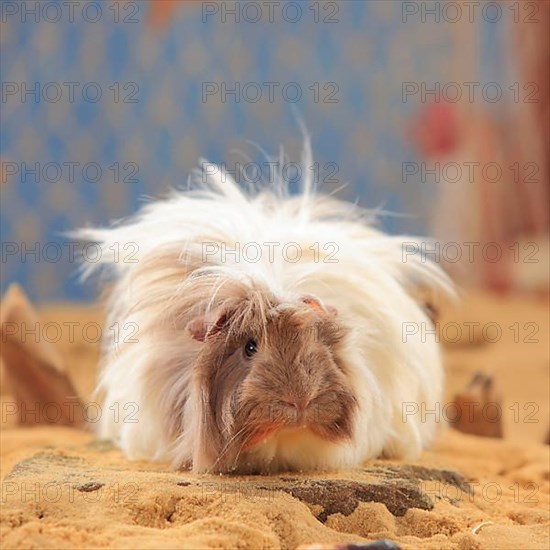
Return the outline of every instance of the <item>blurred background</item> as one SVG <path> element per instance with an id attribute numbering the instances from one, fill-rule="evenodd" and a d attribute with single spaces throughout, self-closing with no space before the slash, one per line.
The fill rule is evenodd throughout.
<path id="1" fill-rule="evenodd" d="M 311 135 L 315 164 L 311 169 L 322 189 L 364 206 L 393 212 L 381 220 L 385 230 L 435 236 L 443 245 L 456 242 L 461 257 L 456 261 L 456 247 L 441 248 L 439 257 L 461 282 L 503 291 L 514 289 L 545 292 L 548 274 L 549 102 L 548 2 L 456 2 L 342 1 L 264 2 L 120 1 L 92 2 L 1 2 L 1 96 L 2 292 L 13 282 L 19 282 L 34 301 L 91 300 L 95 289 L 77 283 L 75 258 L 64 244 L 63 231 L 89 224 L 105 224 L 133 213 L 145 197 L 161 196 L 169 187 L 185 187 L 190 173 L 204 157 L 238 172 L 249 163 L 247 177 L 269 179 L 270 169 L 260 148 L 276 157 L 282 145 L 288 157 L 291 190 L 303 138 L 298 120 L 302 120 Z"/>
<path id="2" fill-rule="evenodd" d="M 296 547 L 301 537 L 313 536 L 314 519 L 287 518 L 271 507 L 264 521 L 254 492 L 253 514 L 225 499 L 206 502 L 203 514 L 193 495 L 191 513 L 181 493 L 158 493 L 168 482 L 143 463 L 133 466 L 89 433 L 101 412 L 95 390 L 101 347 L 133 340 L 118 323 L 106 324 L 95 284 L 79 283 L 76 243 L 62 235 L 85 225 L 105 225 L 133 214 L 144 201 L 163 196 L 170 188 L 187 188 L 189 174 L 205 159 L 222 166 L 240 182 L 273 182 L 273 164 L 282 146 L 286 154 L 279 166 L 291 192 L 296 192 L 304 125 L 310 134 L 315 164 L 303 167 L 324 192 L 385 212 L 379 223 L 388 233 L 426 236 L 422 253 L 448 270 L 463 292 L 456 304 L 433 308 L 434 323 L 418 323 L 412 329 L 441 343 L 446 379 L 444 395 L 435 412 L 417 403 L 424 418 L 447 426 L 419 464 L 442 469 L 442 480 L 468 478 L 504 493 L 503 499 L 443 497 L 440 508 L 394 519 L 380 502 L 349 517 L 330 515 L 317 542 L 335 540 L 337 530 L 366 535 L 379 528 L 385 538 L 402 538 L 404 548 L 548 548 L 548 462 L 550 437 L 549 192 L 549 97 L 550 37 L 548 0 L 442 1 L 357 0 L 256 1 L 0 0 L 0 196 L 1 200 L 0 421 L 0 477 L 12 471 L 6 485 L 26 487 L 16 494 L 6 490 L 6 547 L 54 547 L 104 546 L 108 536 L 116 547 L 167 546 L 170 540 L 192 547 L 238 540 L 240 516 L 252 518 L 240 542 L 270 528 L 282 547 Z M 51 485 L 91 493 L 91 500 L 74 500 L 49 491 Z M 118 485 L 135 486 L 139 480 L 139 501 L 118 500 Z M 412 482 L 416 466 L 405 465 L 407 483 Z"/>

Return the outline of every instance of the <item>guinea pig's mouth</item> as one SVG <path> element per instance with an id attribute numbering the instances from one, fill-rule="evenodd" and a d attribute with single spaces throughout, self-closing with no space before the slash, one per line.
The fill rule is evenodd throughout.
<path id="1" fill-rule="evenodd" d="M 280 423 L 270 423 L 262 426 L 252 433 L 252 434 L 247 440 L 244 446 L 244 449 L 248 449 L 255 446 L 265 440 L 270 436 L 282 428 L 284 426 Z"/>
<path id="2" fill-rule="evenodd" d="M 243 449 L 246 450 L 250 449 L 264 442 L 271 436 L 281 432 L 298 434 L 307 431 L 315 433 L 311 426 L 304 422 L 290 424 L 282 422 L 273 422 L 262 426 L 252 433 L 252 435 L 247 439 Z"/>

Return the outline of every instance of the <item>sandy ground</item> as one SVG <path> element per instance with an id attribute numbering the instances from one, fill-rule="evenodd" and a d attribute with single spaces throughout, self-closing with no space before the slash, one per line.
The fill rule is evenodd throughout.
<path id="1" fill-rule="evenodd" d="M 313 475 L 295 474 L 267 477 L 211 476 L 169 471 L 164 465 L 127 461 L 119 451 L 82 430 L 53 426 L 13 427 L 15 415 L 9 414 L 9 387 L 3 382 L 1 451 L 2 505 L 0 528 L 3 548 L 295 548 L 302 545 L 364 542 L 387 537 L 405 548 L 509 549 L 550 547 L 550 448 L 542 443 L 549 430 L 549 309 L 545 300 L 470 294 L 457 310 L 444 312 L 438 327 L 443 339 L 457 341 L 445 345 L 448 382 L 446 399 L 439 412 L 441 419 L 452 414 L 448 404 L 478 370 L 493 373 L 502 402 L 486 411 L 487 418 L 502 414 L 504 439 L 481 438 L 443 427 L 436 444 L 416 462 L 374 461 L 355 471 Z M 72 342 L 63 341 L 57 344 L 80 396 L 87 400 L 92 389 L 98 346 L 77 336 Z M 99 311 L 73 306 L 54 306 L 41 311 L 43 323 L 70 320 L 85 324 L 99 321 Z"/>

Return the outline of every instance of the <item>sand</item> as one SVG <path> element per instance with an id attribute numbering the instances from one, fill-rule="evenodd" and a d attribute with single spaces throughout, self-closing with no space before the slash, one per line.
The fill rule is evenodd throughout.
<path id="1" fill-rule="evenodd" d="M 130 461 L 108 443 L 96 441 L 93 434 L 77 428 L 53 426 L 16 427 L 13 415 L 5 415 L 9 387 L 2 385 L 2 422 L 0 474 L 2 478 L 1 548 L 263 548 L 332 547 L 337 544 L 389 538 L 405 549 L 487 549 L 548 548 L 550 540 L 550 447 L 542 443 L 549 429 L 549 325 L 547 304 L 539 299 L 470 294 L 458 310 L 444 312 L 440 327 L 467 322 L 498 323 L 503 332 L 498 342 L 488 343 L 475 332 L 470 340 L 465 331 L 456 342 L 445 346 L 448 381 L 446 403 L 466 384 L 477 370 L 492 372 L 502 398 L 503 440 L 467 435 L 443 426 L 438 441 L 415 462 L 376 460 L 353 471 L 310 475 L 292 473 L 266 477 L 212 476 L 170 471 L 165 465 Z M 75 387 L 84 400 L 90 396 L 98 353 L 96 344 L 76 337 L 74 342 L 56 343 Z M 54 306 L 40 311 L 43 322 L 100 322 L 98 310 L 73 306 Z"/>

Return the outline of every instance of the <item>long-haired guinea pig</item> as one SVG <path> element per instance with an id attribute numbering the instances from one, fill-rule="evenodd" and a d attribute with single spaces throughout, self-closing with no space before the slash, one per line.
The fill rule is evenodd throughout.
<path id="1" fill-rule="evenodd" d="M 210 169 L 197 177 L 196 187 L 145 206 L 136 216 L 109 229 L 82 229 L 77 235 L 100 246 L 109 281 L 107 327 L 118 327 L 106 333 L 98 391 L 104 400 L 98 435 L 113 439 L 130 458 L 170 461 L 176 468 L 243 473 L 350 468 L 376 456 L 415 457 L 433 437 L 436 428 L 435 415 L 406 414 L 412 410 L 433 410 L 442 396 L 443 372 L 437 341 L 429 336 L 430 318 L 416 294 L 429 291 L 432 298 L 452 292 L 448 279 L 436 265 L 404 251 L 415 239 L 386 235 L 374 228 L 372 216 L 365 210 L 317 192 L 310 177 L 304 179 L 300 195 L 289 195 L 284 182 L 245 193 L 226 172 Z M 303 165 L 311 166 L 310 149 L 306 143 Z M 89 271 L 100 264 L 85 264 Z"/>

